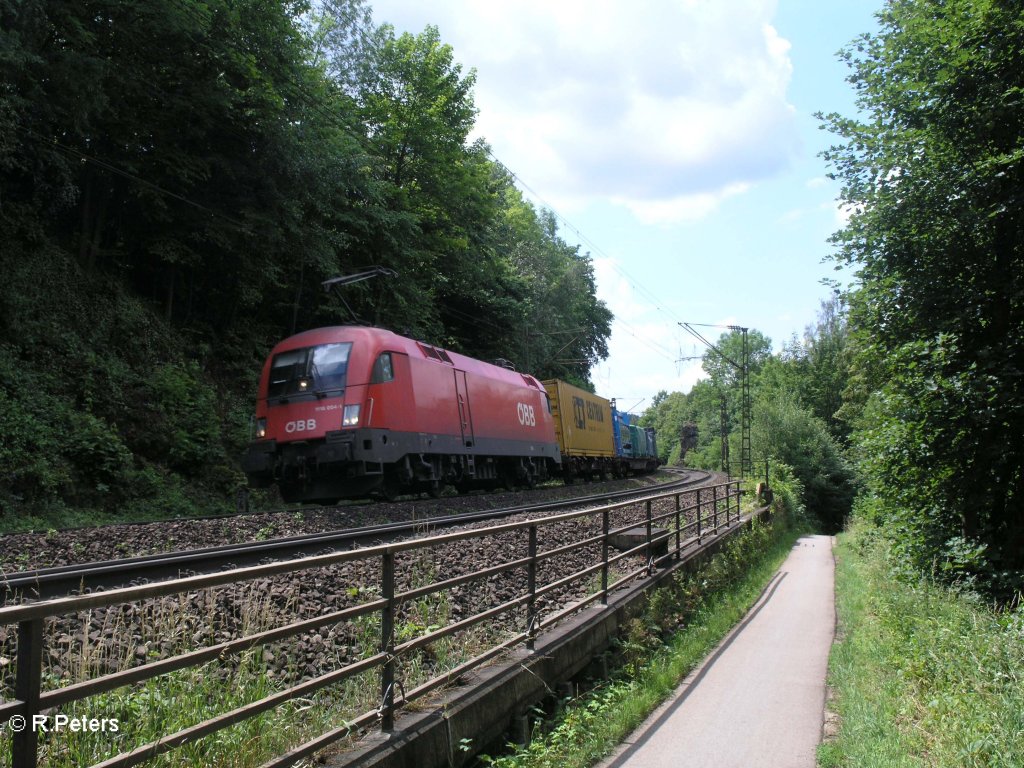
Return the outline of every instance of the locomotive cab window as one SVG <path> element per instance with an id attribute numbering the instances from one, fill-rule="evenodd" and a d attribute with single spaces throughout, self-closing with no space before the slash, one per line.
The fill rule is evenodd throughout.
<path id="1" fill-rule="evenodd" d="M 376 384 L 394 380 L 394 373 L 391 353 L 385 352 L 380 354 L 374 364 L 370 384 Z"/>
<path id="2" fill-rule="evenodd" d="M 349 356 L 352 345 L 351 341 L 317 346 L 283 352 L 274 357 L 271 366 L 268 394 L 269 398 L 306 394 L 321 396 L 342 391 L 345 386 Z"/>

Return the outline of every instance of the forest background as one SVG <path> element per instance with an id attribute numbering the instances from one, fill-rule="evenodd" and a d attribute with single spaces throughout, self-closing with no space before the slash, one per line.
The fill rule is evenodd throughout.
<path id="1" fill-rule="evenodd" d="M 434 28 L 396 38 L 390 27 L 373 25 L 369 8 L 357 0 L 341 0 L 313 8 L 303 2 L 49 2 L 0 3 L 0 241 L 4 278 L 0 291 L 0 505 L 7 527 L 47 520 L 70 524 L 99 512 L 134 518 L 217 511 L 243 482 L 238 460 L 249 437 L 257 375 L 272 344 L 295 331 L 352 320 L 337 295 L 323 292 L 322 281 L 377 265 L 396 275 L 346 288 L 344 297 L 360 319 L 487 360 L 505 358 L 521 369 L 587 386 L 590 365 L 606 354 L 612 314 L 596 297 L 591 259 L 559 238 L 553 215 L 526 202 L 484 142 L 466 142 L 475 118 L 472 70 L 464 72 Z"/>
<path id="2" fill-rule="evenodd" d="M 596 295 L 590 257 L 559 238 L 554 215 L 526 202 L 484 141 L 467 141 L 475 121 L 473 70 L 464 71 L 433 27 L 413 36 L 375 25 L 361 0 L 275 3 L 177 0 L 62 2 L 1 0 L 0 5 L 0 462 L 0 509 L 4 529 L 221 511 L 243 480 L 237 462 L 249 435 L 256 375 L 272 343 L 294 331 L 346 320 L 339 298 L 321 290 L 322 281 L 375 264 L 398 276 L 359 284 L 345 295 L 359 316 L 394 330 L 485 359 L 506 358 L 523 370 L 588 386 L 590 366 L 607 354 L 611 315 Z M 838 142 L 825 158 L 840 181 L 851 221 L 833 238 L 838 261 L 855 271 L 855 281 L 826 303 L 816 324 L 774 356 L 763 334 L 750 332 L 754 456 L 801 482 L 807 505 L 830 529 L 854 512 L 889 530 L 906 567 L 976 584 L 1008 599 L 1024 586 L 1024 517 L 1021 513 L 1024 327 L 1022 184 L 1024 180 L 1024 11 L 1006 0 L 891 0 L 880 14 L 879 32 L 855 40 L 845 51 L 859 116 L 821 115 Z M 687 394 L 661 392 L 644 418 L 658 427 L 665 459 L 678 460 L 682 425 L 697 424 L 699 442 L 685 457 L 690 464 L 721 465 L 723 422 L 733 462 L 739 455 L 739 411 L 736 333 L 728 333 L 704 357 L 708 377 Z"/>

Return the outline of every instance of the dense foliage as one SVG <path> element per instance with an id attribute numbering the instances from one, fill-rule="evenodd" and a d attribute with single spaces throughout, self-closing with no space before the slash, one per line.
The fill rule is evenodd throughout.
<path id="1" fill-rule="evenodd" d="M 825 123 L 843 142 L 827 153 L 853 218 L 835 238 L 840 261 L 857 268 L 857 288 L 850 294 L 856 370 L 848 412 L 855 417 L 855 445 L 873 501 L 867 508 L 895 534 L 896 551 L 913 566 L 957 578 L 977 578 L 1007 596 L 1024 585 L 1024 517 L 1020 513 L 1024 473 L 1024 243 L 1024 7 L 1005 0 L 891 0 L 879 15 L 880 32 L 860 38 L 845 52 L 861 112 L 859 119 L 828 115 Z"/>
<path id="2" fill-rule="evenodd" d="M 388 25 L 375 26 L 362 0 L 335 0 L 313 9 L 304 2 L 158 0 L 124 3 L 107 0 L 0 0 L 0 317 L 0 508 L 8 519 L 53 508 L 60 522 L 70 522 L 69 508 L 129 510 L 133 514 L 185 512 L 206 494 L 219 499 L 240 480 L 236 460 L 246 439 L 257 371 L 272 342 L 296 330 L 349 320 L 338 297 L 322 292 L 321 281 L 373 264 L 391 268 L 398 277 L 355 285 L 345 296 L 360 318 L 482 358 L 504 358 L 541 376 L 559 376 L 587 386 L 590 366 L 606 355 L 611 313 L 596 299 L 591 259 L 559 238 L 552 217 L 527 203 L 482 141 L 468 141 L 475 119 L 473 71 L 464 72 L 434 28 L 398 37 Z"/>
<path id="3" fill-rule="evenodd" d="M 842 306 L 836 299 L 823 304 L 817 323 L 806 330 L 802 339 L 794 339 L 779 355 L 771 355 L 771 341 L 755 329 L 748 332 L 747 347 L 752 405 L 751 442 L 754 476 L 763 477 L 765 461 L 790 470 L 798 482 L 802 502 L 827 530 L 839 530 L 850 511 L 855 490 L 854 475 L 843 450 L 847 426 L 837 414 L 842 405 L 842 392 L 849 377 L 848 331 Z M 740 471 L 742 387 L 739 366 L 743 366 L 743 341 L 741 332 L 733 330 L 722 335 L 704 355 L 703 366 L 708 377 L 698 382 L 688 394 L 659 392 L 643 419 L 659 430 L 659 449 L 670 465 L 681 461 L 691 466 Z M 695 449 L 681 457 L 681 433 L 689 423 L 697 425 L 698 441 Z M 722 439 L 723 413 L 727 438 L 724 447 Z"/>

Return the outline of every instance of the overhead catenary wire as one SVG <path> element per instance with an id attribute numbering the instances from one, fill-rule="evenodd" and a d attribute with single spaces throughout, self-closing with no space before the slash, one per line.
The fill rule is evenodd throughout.
<path id="1" fill-rule="evenodd" d="M 620 265 L 616 259 L 609 254 L 561 213 L 549 202 L 527 184 L 523 178 L 497 157 L 489 146 L 485 149 L 488 155 L 541 204 L 544 208 L 548 209 L 563 226 L 577 236 L 581 242 L 589 246 L 591 250 L 607 259 L 613 269 L 629 282 L 635 289 L 653 302 L 656 309 L 670 317 L 675 324 L 682 321 L 663 305 L 663 301 Z"/>
<path id="2" fill-rule="evenodd" d="M 612 322 L 622 327 L 624 331 L 657 354 L 667 360 L 671 362 L 675 361 L 673 354 L 668 350 L 655 342 L 651 341 L 648 337 L 626 321 L 616 316 Z"/>

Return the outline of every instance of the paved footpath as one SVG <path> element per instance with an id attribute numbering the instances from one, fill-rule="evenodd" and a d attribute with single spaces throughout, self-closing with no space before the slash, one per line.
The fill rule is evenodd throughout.
<path id="1" fill-rule="evenodd" d="M 705 661 L 684 680 L 671 699 L 659 708 L 600 768 L 756 768 L 814 768 L 822 731 L 827 663 L 835 628 L 833 538 L 825 536 L 802 537 L 750 612 Z"/>

